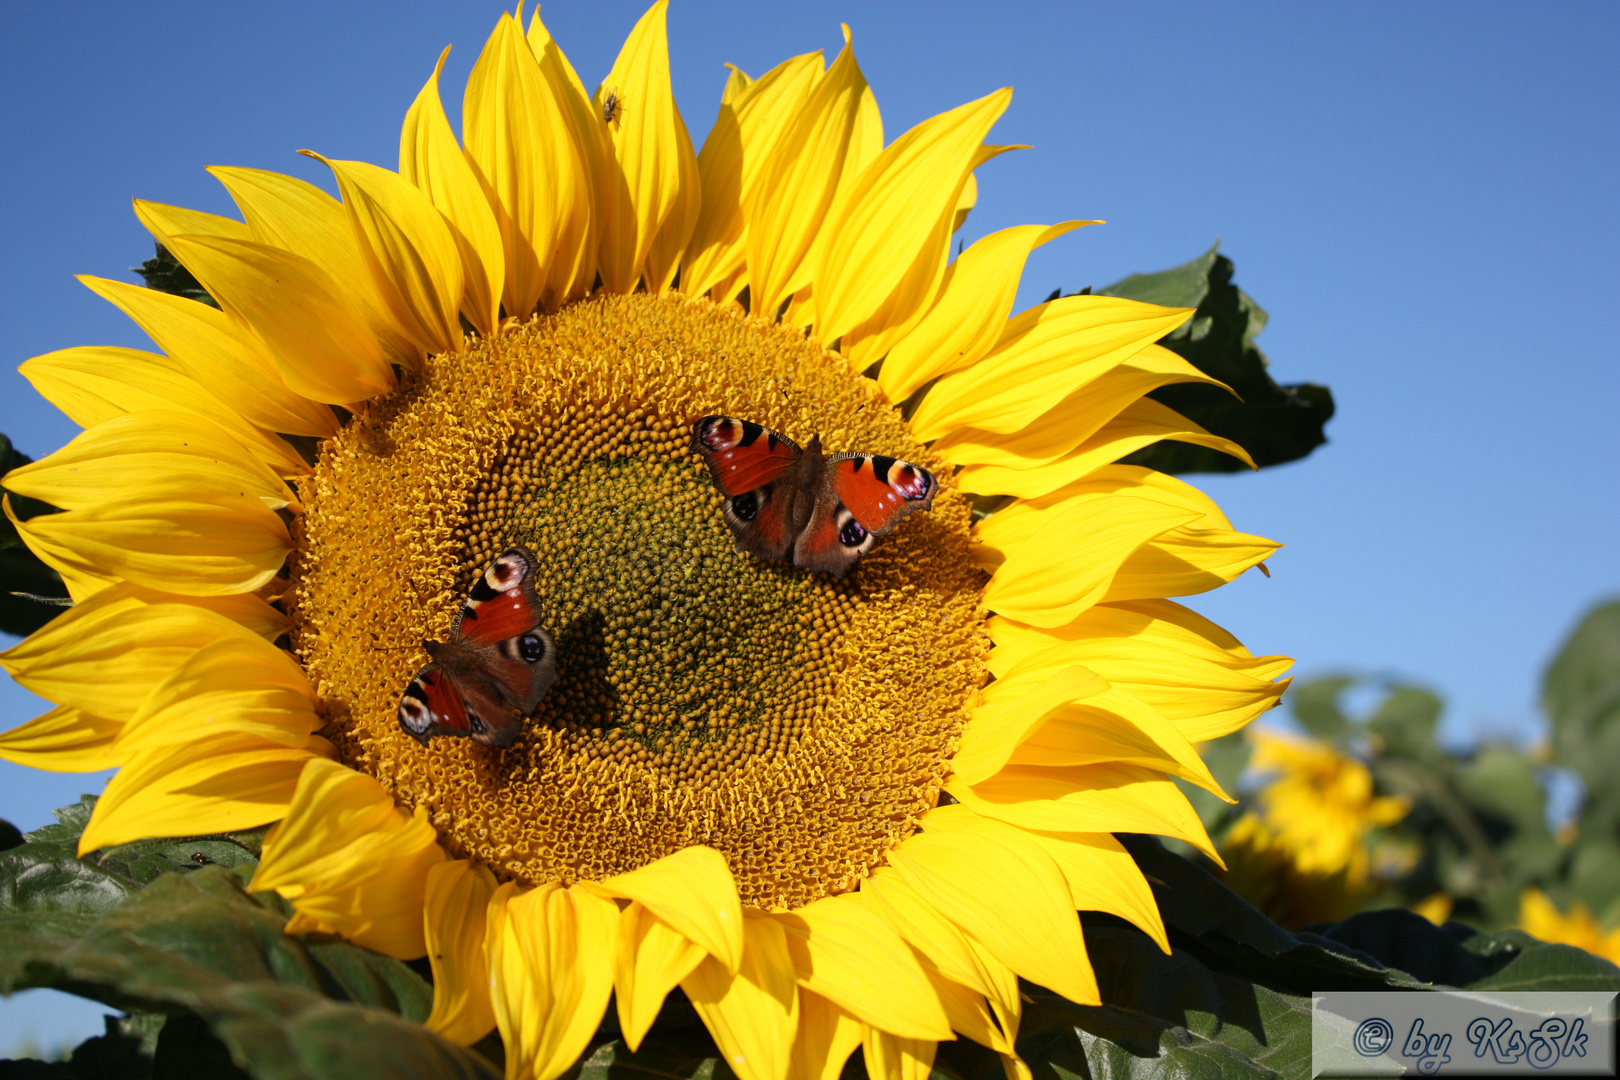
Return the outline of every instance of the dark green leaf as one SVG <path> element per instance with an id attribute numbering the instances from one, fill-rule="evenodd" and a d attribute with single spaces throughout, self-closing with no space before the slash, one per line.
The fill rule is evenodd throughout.
<path id="1" fill-rule="evenodd" d="M 418 1025 L 431 1010 L 431 988 L 407 965 L 346 943 L 306 941 L 281 932 L 289 911 L 273 895 L 249 896 L 242 889 L 258 840 L 254 834 L 126 845 L 79 861 L 71 853 L 94 802 L 88 798 L 58 813 L 60 822 L 29 835 L 25 844 L 0 854 L 0 882 L 8 886 L 0 901 L 0 994 L 42 985 L 70 991 L 122 1008 L 174 1014 L 154 1055 L 154 1076 L 230 1076 L 231 1060 L 257 1077 L 281 1080 L 368 1076 L 455 1078 L 494 1075 L 482 1057 L 445 1042 Z M 207 1027 L 187 1026 L 187 1017 L 200 1017 Z"/>
<path id="2" fill-rule="evenodd" d="M 60 575 L 42 562 L 27 548 L 10 519 L 0 515 L 0 632 L 21 636 L 30 634 L 63 610 L 70 602 Z M 42 513 L 55 512 L 55 508 L 36 499 L 5 492 L 13 512 L 22 521 Z M 31 463 L 32 459 L 16 450 L 7 436 L 0 434 L 0 478 L 11 470 Z"/>
<path id="3" fill-rule="evenodd" d="M 1586 785 L 1592 806 L 1601 810 L 1600 819 L 1589 824 L 1611 830 L 1620 820 L 1620 792 L 1612 779 L 1620 773 L 1620 600 L 1598 606 L 1586 614 L 1543 675 L 1542 703 L 1552 726 L 1555 755 L 1560 763 L 1576 772 Z"/>
<path id="4" fill-rule="evenodd" d="M 1312 735 L 1328 741 L 1337 740 L 1350 730 L 1350 722 L 1342 711 L 1339 703 L 1344 690 L 1355 683 L 1356 679 L 1350 676 L 1335 676 L 1315 679 L 1307 682 L 1295 682 L 1286 693 L 1286 699 L 1296 720 Z"/>
<path id="5" fill-rule="evenodd" d="M 577 1072 L 578 1080 L 728 1080 L 735 1075 L 720 1057 L 706 1030 L 700 1028 L 695 1032 L 689 1030 L 671 1037 L 645 1039 L 637 1052 L 631 1053 L 621 1039 L 612 1038 L 588 1051 Z"/>
<path id="6" fill-rule="evenodd" d="M 1211 431 L 1241 444 L 1261 468 L 1300 459 L 1326 441 L 1322 426 L 1334 415 L 1334 402 L 1328 388 L 1314 384 L 1278 385 L 1267 371 L 1267 360 L 1252 340 L 1264 329 L 1267 315 L 1253 300 L 1232 284 L 1233 263 L 1214 248 L 1187 264 L 1159 273 L 1133 275 L 1096 292 L 1170 306 L 1197 308 L 1191 320 L 1160 343 L 1233 390 L 1237 398 L 1218 388 L 1200 384 L 1179 384 L 1155 390 L 1151 396 Z M 1237 471 L 1246 467 L 1241 461 L 1215 450 L 1167 440 L 1131 455 L 1125 461 L 1172 473 Z"/>
<path id="7" fill-rule="evenodd" d="M 1532 834 L 1533 841 L 1549 849 L 1556 855 L 1556 848 L 1545 827 L 1546 798 L 1533 763 L 1521 753 L 1511 747 L 1497 745 L 1483 747 L 1457 774 L 1458 791 L 1475 806 L 1510 822 L 1516 830 Z"/>
<path id="8" fill-rule="evenodd" d="M 219 306 L 189 271 L 177 261 L 161 243 L 157 243 L 155 257 L 144 261 L 140 267 L 131 268 L 142 277 L 147 287 L 201 302 L 217 308 Z"/>
<path id="9" fill-rule="evenodd" d="M 1378 737 L 1389 751 L 1419 760 L 1432 758 L 1439 752 L 1434 737 L 1443 706 L 1439 698 L 1427 690 L 1408 686 L 1393 686 L 1372 717 L 1367 720 L 1367 728 Z"/>
<path id="10" fill-rule="evenodd" d="M 1620 991 L 1620 966 L 1572 946 L 1540 942 L 1520 930 L 1510 929 L 1487 935 L 1475 935 L 1462 943 L 1467 950 L 1490 960 L 1508 959 L 1491 973 L 1466 985 L 1469 990 L 1526 991 Z"/>
<path id="11" fill-rule="evenodd" d="M 153 1054 L 164 1020 L 161 1016 L 142 1015 L 128 1018 L 105 1016 L 105 1034 L 88 1039 L 75 1048 L 68 1063 L 74 1075 L 81 1080 L 148 1080 L 153 1074 Z"/>

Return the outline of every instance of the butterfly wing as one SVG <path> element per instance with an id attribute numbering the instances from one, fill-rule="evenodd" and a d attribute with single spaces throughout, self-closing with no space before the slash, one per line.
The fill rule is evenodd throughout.
<path id="1" fill-rule="evenodd" d="M 937 492 L 937 481 L 928 470 L 909 462 L 883 455 L 846 453 L 830 456 L 817 488 L 813 513 L 793 548 L 796 565 L 841 576 L 909 513 L 930 508 Z"/>
<path id="2" fill-rule="evenodd" d="M 557 678 L 554 641 L 540 624 L 541 608 L 533 586 L 537 560 L 529 548 L 511 547 L 494 560 L 475 584 L 452 625 L 449 643 L 434 647 L 438 661 L 423 668 L 407 688 L 399 706 L 399 721 L 406 731 L 424 742 L 435 734 L 463 735 L 486 745 L 510 746 L 521 730 L 522 718 L 532 714 Z"/>
<path id="3" fill-rule="evenodd" d="M 796 478 L 803 452 L 795 443 L 778 433 L 753 422 L 725 416 L 705 416 L 694 424 L 691 450 L 702 457 L 725 501 L 723 515 L 735 538 L 737 550 L 769 559 L 786 558 L 796 536 L 794 505 L 800 494 Z"/>

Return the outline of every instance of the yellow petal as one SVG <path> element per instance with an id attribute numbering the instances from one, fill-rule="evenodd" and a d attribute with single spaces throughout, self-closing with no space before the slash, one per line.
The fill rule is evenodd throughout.
<path id="1" fill-rule="evenodd" d="M 1112 763 L 1066 768 L 1048 768 L 1014 765 L 979 785 L 949 784 L 946 791 L 977 813 L 1028 830 L 1063 833 L 1137 832 L 1169 836 L 1188 842 L 1214 859 L 1219 858 L 1195 812 L 1179 789 L 1163 773 L 1130 765 Z"/>
<path id="2" fill-rule="evenodd" d="M 116 749 L 129 754 L 228 732 L 254 736 L 265 741 L 295 747 L 306 747 L 309 735 L 326 722 L 315 713 L 319 699 L 299 666 L 289 654 L 262 639 L 243 631 L 204 646 L 165 676 L 119 733 Z"/>
<path id="3" fill-rule="evenodd" d="M 856 62 L 846 26 L 846 45 L 769 151 L 754 190 L 745 192 L 746 260 L 753 310 L 768 316 L 812 278 L 813 264 L 808 257 L 838 190 L 850 154 L 868 144 L 870 123 L 862 121 L 876 111 L 874 104 L 863 109 L 863 100 L 871 94 Z"/>
<path id="4" fill-rule="evenodd" d="M 984 995 L 931 971 L 928 978 L 948 1017 L 953 1030 L 991 1049 L 1004 1053 L 1013 1053 L 1013 1045 L 997 1026 Z"/>
<path id="5" fill-rule="evenodd" d="M 936 443 L 935 449 L 956 465 L 997 465 L 1019 470 L 1050 464 L 1090 439 L 1144 394 L 1169 384 L 1195 381 L 1221 386 L 1176 354 L 1158 345 L 1150 345 L 1046 411 L 1020 431 L 1002 434 L 969 428 L 954 431 Z"/>
<path id="6" fill-rule="evenodd" d="M 108 574 L 156 589 L 201 596 L 253 592 L 275 577 L 293 546 L 282 521 L 255 496 L 216 496 L 204 502 L 174 496 L 153 498 L 141 490 L 102 501 L 92 508 L 38 516 L 15 526 L 26 543 L 49 549 L 74 572 Z"/>
<path id="7" fill-rule="evenodd" d="M 663 922 L 720 961 L 730 973 L 737 970 L 743 950 L 742 910 L 737 888 L 723 855 L 709 847 L 692 846 L 592 886 L 608 895 L 640 902 Z"/>
<path id="8" fill-rule="evenodd" d="M 888 867 L 882 867 L 862 883 L 858 895 L 864 903 L 896 929 L 917 954 L 925 969 L 935 971 L 955 982 L 985 994 L 994 993 L 996 980 L 985 968 L 970 941 L 959 928 L 922 897 L 899 873 Z"/>
<path id="9" fill-rule="evenodd" d="M 617 952 L 614 973 L 615 999 L 621 1032 L 629 1048 L 634 1052 L 659 1013 L 669 992 L 692 972 L 707 955 L 704 950 L 670 927 L 639 902 L 633 902 L 620 912 Z"/>
<path id="10" fill-rule="evenodd" d="M 1118 689 L 1146 703 L 1170 720 L 1191 742 L 1203 741 L 1239 728 L 1276 703 L 1287 683 L 1268 680 L 1291 662 L 1285 657 L 1252 657 L 1244 649 L 1239 656 L 1192 630 L 1159 616 L 1159 609 L 1132 610 L 1127 605 L 1097 604 L 1073 623 L 1044 630 L 997 617 L 989 625 L 996 646 L 989 659 L 990 670 L 999 678 L 1039 657 L 1046 665 L 1085 664 Z M 1178 607 L 1167 601 L 1135 601 L 1128 604 L 1165 604 L 1167 613 Z"/>
<path id="11" fill-rule="evenodd" d="M 345 306 L 354 309 L 387 362 L 412 363 L 421 355 L 407 328 L 401 325 L 381 291 L 382 283 L 373 275 L 343 206 L 315 185 L 284 174 L 248 168 L 215 166 L 207 170 L 223 184 L 243 214 L 256 242 L 281 249 L 315 265 L 325 277 L 341 284 Z M 220 297 L 209 288 L 216 301 Z"/>
<path id="12" fill-rule="evenodd" d="M 157 241 L 166 245 L 171 236 L 185 234 L 200 234 L 220 236 L 242 240 L 253 240 L 252 228 L 243 222 L 217 215 L 145 200 L 135 199 L 133 205 L 137 217 Z"/>
<path id="13" fill-rule="evenodd" d="M 942 377 L 929 391 L 911 420 L 916 436 L 928 441 L 962 427 L 1000 433 L 1016 432 L 1081 387 L 1089 384 L 1187 320 L 1191 310 L 1166 308 L 1103 296 L 1074 296 L 1054 300 L 1022 313 L 1007 323 L 996 346 L 974 367 Z"/>
<path id="14" fill-rule="evenodd" d="M 492 997 L 507 1056 L 508 1075 L 553 1080 L 573 1066 L 601 1022 L 613 987 L 613 970 L 619 914 L 616 904 L 584 890 L 551 884 L 513 895 L 504 885 L 492 901 L 490 927 L 492 953 L 489 960 Z M 494 916 L 497 904 L 504 909 L 499 919 Z M 500 937 L 493 939 L 498 924 Z"/>
<path id="15" fill-rule="evenodd" d="M 985 690 L 982 704 L 975 709 L 952 764 L 953 771 L 962 782 L 975 783 L 992 775 L 1003 767 L 1022 743 L 1057 711 L 1072 703 L 1103 693 L 1108 689 L 1108 683 L 1090 670 L 1080 665 L 1071 665 L 1053 672 L 1036 687 L 1017 687 L 1011 694 L 1006 691 L 1007 683 L 999 681 Z"/>
<path id="16" fill-rule="evenodd" d="M 617 164 L 614 159 L 608 130 L 575 70 L 540 19 L 539 5 L 535 6 L 527 34 L 527 40 L 556 99 L 560 102 L 569 121 L 569 130 L 588 177 L 593 207 L 577 270 L 568 291 L 568 298 L 573 299 L 587 295 L 595 286 L 601 231 L 609 200 L 616 197 Z"/>
<path id="17" fill-rule="evenodd" d="M 838 1080 L 851 1053 L 861 1044 L 864 1025 L 831 1001 L 801 987 L 799 991 L 799 1012 L 797 1033 L 793 1045 L 788 1080 Z"/>
<path id="18" fill-rule="evenodd" d="M 78 279 L 103 298 L 119 307 L 196 381 L 207 388 L 246 419 L 267 431 L 324 438 L 338 431 L 337 419 L 327 406 L 297 394 L 287 387 L 263 342 L 223 312 L 205 304 L 134 285 L 82 275 Z"/>
<path id="19" fill-rule="evenodd" d="M 420 189 L 440 212 L 451 231 L 463 269 L 463 295 L 459 299 L 460 309 L 483 336 L 490 336 L 496 331 L 505 272 L 505 260 L 500 231 L 494 214 L 445 116 L 437 84 L 449 49 L 448 45 L 441 53 L 435 69 L 406 114 L 401 134 L 399 175 Z"/>
<path id="20" fill-rule="evenodd" d="M 0 656 L 0 665 L 25 688 L 50 700 L 121 724 L 131 718 L 161 679 L 205 644 L 243 632 L 241 627 L 225 615 L 191 603 L 152 602 L 145 591 L 118 584 L 68 610 Z"/>
<path id="21" fill-rule="evenodd" d="M 998 465 L 967 465 L 958 476 L 963 489 L 981 494 L 1003 494 L 1028 499 L 1048 494 L 1154 443 L 1167 439 L 1200 445 L 1224 452 L 1255 468 L 1252 458 L 1239 444 L 1213 434 L 1151 398 L 1142 398 L 1123 409 L 1117 416 L 1084 442 L 1049 463 L 1025 468 L 1010 468 Z"/>
<path id="22" fill-rule="evenodd" d="M 1059 707 L 1013 751 L 1008 760 L 1013 764 L 1061 766 L 1085 765 L 1103 762 L 1123 762 L 1161 771 L 1203 787 L 1219 798 L 1232 801 L 1215 780 L 1189 740 L 1170 721 L 1143 702 L 1114 688 L 1084 700 Z"/>
<path id="23" fill-rule="evenodd" d="M 1040 626 L 1057 626 L 1073 620 L 1082 610 L 1106 598 L 1116 575 L 1131 555 L 1149 541 L 1196 518 L 1196 514 L 1151 500 L 1091 496 L 1074 498 L 1069 503 L 1035 519 L 1027 534 L 1021 535 L 1028 521 L 1009 515 L 1005 520 L 998 514 L 980 523 L 979 535 L 987 550 L 1003 552 L 1005 557 L 983 594 L 986 606 L 1007 617 Z"/>
<path id="24" fill-rule="evenodd" d="M 424 1026 L 451 1041 L 468 1047 L 495 1028 L 495 1018 L 489 995 L 485 943 L 488 904 L 497 884 L 489 869 L 464 859 L 438 863 L 428 871 L 424 895 L 424 937 L 433 977 L 434 998 L 432 1011 Z"/>
<path id="25" fill-rule="evenodd" d="M 0 733 L 0 759 L 28 767 L 57 772 L 90 772 L 119 767 L 127 761 L 129 755 L 114 748 L 114 742 L 123 726 L 122 722 L 94 716 L 75 708 L 59 706 L 41 716 Z"/>
<path id="26" fill-rule="evenodd" d="M 932 1067 L 937 1047 L 937 1041 L 903 1038 L 869 1026 L 865 1032 L 863 1042 L 863 1057 L 867 1075 L 875 1080 L 928 1080 L 932 1073 Z"/>
<path id="27" fill-rule="evenodd" d="M 171 238 L 171 250 L 230 315 L 252 329 L 266 345 L 284 382 L 296 392 L 314 400 L 334 404 L 362 401 L 393 387 L 390 358 L 340 284 L 315 263 L 296 254 L 264 244 L 193 235 Z"/>
<path id="28" fill-rule="evenodd" d="M 950 241 L 957 219 L 964 215 L 959 197 L 955 209 L 941 214 L 930 237 L 916 251 L 911 263 L 903 272 L 900 284 L 861 322 L 842 337 L 839 348 L 857 370 L 864 370 L 885 357 L 892 347 L 907 340 L 939 299 L 949 272 Z M 969 166 L 970 170 L 1003 152 L 1024 147 L 982 145 L 977 148 Z M 818 243 L 818 252 L 830 243 L 833 234 L 829 232 Z M 974 182 L 971 170 L 966 177 L 967 184 Z"/>
<path id="29" fill-rule="evenodd" d="M 673 97 L 670 82 L 666 20 L 667 0 L 657 0 L 636 23 L 594 99 L 598 110 L 605 110 L 606 95 L 612 93 L 620 104 L 620 116 L 607 125 L 619 174 L 614 187 L 623 194 L 609 205 L 597 261 L 605 290 L 629 293 L 645 272 L 649 291 L 662 291 L 660 282 L 673 274 L 674 264 L 667 251 L 682 252 L 694 226 L 699 194 L 696 157 Z M 647 265 L 657 236 L 667 223 L 675 226 L 659 266 Z"/>
<path id="30" fill-rule="evenodd" d="M 819 52 L 790 58 L 754 81 L 734 69 L 714 125 L 705 140 L 697 161 L 700 180 L 701 208 L 681 271 L 681 289 L 698 296 L 738 275 L 745 263 L 743 207 L 775 143 L 806 99 L 823 70 Z M 714 298 L 727 301 L 743 286 L 738 284 Z"/>
<path id="31" fill-rule="evenodd" d="M 425 897 L 429 871 L 447 859 L 422 806 L 412 816 L 395 807 L 391 797 L 377 780 L 332 761 L 315 757 L 304 768 L 285 818 L 266 835 L 259 866 L 249 887 L 255 891 L 273 890 L 291 902 L 297 914 L 288 924 L 288 933 L 316 931 L 340 935 L 358 944 L 401 960 L 421 957 L 427 950 L 424 928 Z"/>
<path id="32" fill-rule="evenodd" d="M 405 328 L 417 345 L 428 352 L 452 352 L 463 347 L 459 310 L 464 286 L 461 256 L 453 233 L 430 199 L 398 174 L 364 162 L 331 160 L 307 151 L 303 152 L 332 168 L 360 249 L 396 322 Z"/>
<path id="33" fill-rule="evenodd" d="M 248 736 L 231 734 L 162 747 L 133 755 L 114 776 L 99 799 L 78 846 L 79 854 L 145 838 L 195 836 L 204 822 L 208 831 L 224 832 L 254 828 L 282 818 L 292 800 L 300 770 L 315 758 L 310 750 L 279 745 Z"/>
<path id="34" fill-rule="evenodd" d="M 974 243 L 947 269 L 940 296 L 917 326 L 889 351 L 877 376 L 879 386 L 891 401 L 901 402 L 930 380 L 975 365 L 997 343 L 1013 305 L 1024 265 L 1031 250 L 1072 230 L 1096 221 L 1070 221 L 1051 226 L 1027 225 L 1001 230 Z"/>
<path id="35" fill-rule="evenodd" d="M 507 257 L 503 301 L 508 315 L 526 319 L 541 302 L 553 310 L 565 299 L 583 258 L 591 227 L 590 178 L 563 107 L 553 91 L 521 30 L 510 15 L 503 14 L 467 80 L 463 110 L 463 140 L 468 156 L 494 210 Z"/>
<path id="36" fill-rule="evenodd" d="M 677 112 L 676 126 L 680 179 L 676 202 L 670 214 L 656 235 L 643 269 L 643 275 L 649 291 L 661 292 L 669 288 L 677 276 L 682 258 L 695 228 L 701 205 L 701 179 L 689 134 Z"/>
<path id="37" fill-rule="evenodd" d="M 834 341 L 870 318 L 902 285 L 924 248 L 931 252 L 947 247 L 957 201 L 985 135 L 1011 102 L 1011 90 L 1004 89 L 921 122 L 882 151 L 832 209 L 826 223 L 828 239 L 820 251 L 814 279 L 820 287 L 817 331 L 822 340 Z M 892 313 L 891 322 L 909 317 L 919 304 Z M 930 259 L 943 269 L 943 250 Z"/>
<path id="38" fill-rule="evenodd" d="M 704 959 L 680 984 L 716 1042 L 726 1063 L 743 1080 L 787 1080 L 797 1022 L 799 997 L 784 929 L 774 917 L 745 913 L 743 961 L 735 977 L 713 957 Z"/>
<path id="39" fill-rule="evenodd" d="M 927 901 L 1016 973 L 1078 1002 L 1095 1004 L 1100 1000 L 1067 885 L 1058 866 L 1032 842 L 1012 846 L 982 835 L 922 833 L 907 838 L 890 853 L 890 864 Z"/>
<path id="40" fill-rule="evenodd" d="M 256 498 L 270 511 L 297 504 L 296 496 L 274 471 L 257 461 L 249 449 L 219 425 L 197 414 L 171 411 L 144 411 L 115 417 L 84 431 L 53 454 L 6 474 L 5 487 L 18 494 L 40 499 L 65 510 L 90 509 L 134 487 L 154 495 L 190 493 L 198 497 L 239 495 Z"/>
<path id="41" fill-rule="evenodd" d="M 309 467 L 286 440 L 249 422 L 192 376 L 180 362 L 162 354 L 116 347 L 81 347 L 45 354 L 24 362 L 18 369 L 38 391 L 84 429 L 130 413 L 146 411 L 181 411 L 213 420 L 223 426 L 258 459 L 281 476 L 308 473 Z"/>
<path id="42" fill-rule="evenodd" d="M 893 927 L 853 895 L 832 896 L 775 916 L 782 922 L 799 984 L 829 999 L 864 1022 L 916 1039 L 950 1039 L 950 1025 L 923 971 L 912 952 Z"/>
<path id="43" fill-rule="evenodd" d="M 1053 834 L 1028 831 L 978 815 L 961 804 L 937 807 L 924 817 L 923 828 L 944 833 L 974 833 L 1008 841 L 1016 834 L 1025 841 L 1033 841 L 1052 858 L 1066 878 L 1075 909 L 1105 911 L 1119 916 L 1143 929 L 1167 953 L 1171 952 L 1167 934 L 1153 896 L 1144 876 L 1128 852 L 1110 834 Z"/>
<path id="44" fill-rule="evenodd" d="M 1283 545 L 1265 538 L 1224 529 L 1204 529 L 1181 527 L 1162 534 L 1140 548 L 1123 564 L 1111 583 L 1105 599 L 1115 601 L 1193 595 L 1220 587 L 1266 559 Z"/>

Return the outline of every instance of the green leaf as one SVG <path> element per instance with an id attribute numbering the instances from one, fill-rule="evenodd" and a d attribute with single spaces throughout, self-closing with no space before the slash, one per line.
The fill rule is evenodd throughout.
<path id="1" fill-rule="evenodd" d="M 1295 719 L 1312 735 L 1328 741 L 1335 741 L 1350 731 L 1350 722 L 1342 711 L 1339 703 L 1344 690 L 1358 681 L 1352 676 L 1332 676 L 1292 684 L 1285 695 Z"/>
<path id="2" fill-rule="evenodd" d="M 153 1078 L 235 1076 L 238 1064 L 257 1077 L 318 1078 L 368 1075 L 431 1078 L 493 1075 L 483 1057 L 447 1043 L 419 1026 L 431 1010 L 432 989 L 410 966 L 347 943 L 287 936 L 282 931 L 291 909 L 273 894 L 247 895 L 242 885 L 256 863 L 261 830 L 193 839 L 148 841 L 100 851 L 80 861 L 72 854 L 96 801 L 90 796 L 57 812 L 58 822 L 26 835 L 24 843 L 0 854 L 0 993 L 45 986 L 77 993 L 125 1010 L 171 1014 L 152 1056 Z"/>
<path id="3" fill-rule="evenodd" d="M 9 518 L 0 515 L 0 632 L 23 637 L 42 626 L 71 603 L 60 575 L 40 561 L 26 546 Z M 56 512 L 55 508 L 38 500 L 4 491 L 17 518 L 27 520 L 41 513 Z M 0 434 L 0 478 L 12 470 L 31 463 L 32 459 L 16 450 L 7 436 Z"/>
<path id="4" fill-rule="evenodd" d="M 1589 800 L 1588 813 L 1597 810 L 1596 820 L 1582 822 L 1583 831 L 1590 827 L 1613 829 L 1620 821 L 1620 792 L 1612 779 L 1620 773 L 1620 600 L 1592 608 L 1576 627 L 1544 674 L 1542 704 L 1552 727 L 1556 761 L 1574 771 L 1586 784 Z"/>
<path id="5" fill-rule="evenodd" d="M 1158 273 L 1133 275 L 1096 292 L 1168 306 L 1196 308 L 1190 321 L 1160 343 L 1226 385 L 1239 396 L 1203 384 L 1177 384 L 1154 391 L 1151 396 L 1216 434 L 1242 444 L 1261 468 L 1300 459 L 1326 441 L 1322 428 L 1335 412 L 1333 398 L 1327 387 L 1306 383 L 1280 386 L 1269 376 L 1266 358 L 1252 340 L 1264 329 L 1268 316 L 1253 300 L 1232 284 L 1233 262 L 1216 251 L 1218 246 L 1184 265 Z M 1172 473 L 1239 471 L 1247 466 L 1220 451 L 1167 440 L 1129 456 L 1124 461 Z"/>
<path id="6" fill-rule="evenodd" d="M 257 863 L 258 842 L 265 830 L 192 839 L 144 841 L 103 850 L 81 859 L 76 856 L 77 843 L 95 805 L 96 797 L 86 795 L 77 803 L 54 812 L 59 824 L 46 826 L 27 835 L 23 844 L 0 852 L 0 912 L 44 911 L 84 913 L 107 911 L 144 886 L 168 872 L 193 870 L 205 865 L 250 866 Z"/>
<path id="7" fill-rule="evenodd" d="M 142 277 L 147 287 L 201 302 L 217 308 L 218 304 L 204 289 L 197 280 L 161 243 L 157 243 L 155 257 L 144 261 L 140 267 L 130 268 Z"/>
<path id="8" fill-rule="evenodd" d="M 1516 928 L 1489 935 L 1478 934 L 1463 943 L 1469 951 L 1488 958 L 1507 957 L 1510 961 L 1487 976 L 1466 985 L 1471 990 L 1524 991 L 1620 991 L 1620 967 L 1602 958 L 1570 945 L 1543 943 Z"/>
<path id="9" fill-rule="evenodd" d="M 1434 758 L 1438 752 L 1434 734 L 1443 708 L 1441 700 L 1428 690 L 1410 686 L 1394 685 L 1366 724 L 1368 730 L 1377 735 L 1388 751 L 1421 760 Z"/>

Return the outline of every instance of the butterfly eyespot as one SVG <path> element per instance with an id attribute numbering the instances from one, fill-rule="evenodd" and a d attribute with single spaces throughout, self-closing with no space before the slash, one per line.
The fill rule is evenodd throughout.
<path id="1" fill-rule="evenodd" d="M 850 517 L 843 524 L 839 533 L 839 540 L 843 545 L 851 547 L 857 546 L 864 542 L 868 535 L 868 531 L 854 518 Z"/>
<path id="2" fill-rule="evenodd" d="M 731 500 L 731 510 L 736 517 L 745 522 L 752 522 L 758 514 L 759 506 L 756 492 L 751 491 L 738 496 Z"/>
<path id="3" fill-rule="evenodd" d="M 524 634 L 519 641 L 519 649 L 522 657 L 526 662 L 534 663 L 544 658 L 546 654 L 546 647 L 544 641 L 536 634 Z"/>

